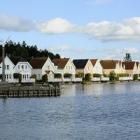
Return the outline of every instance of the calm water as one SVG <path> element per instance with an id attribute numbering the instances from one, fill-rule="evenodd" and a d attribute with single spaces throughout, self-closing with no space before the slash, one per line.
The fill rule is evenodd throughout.
<path id="1" fill-rule="evenodd" d="M 53 98 L 44 98 L 22 99 L 16 99 L 0 100 L 0 140 L 140 140 L 140 82 L 133 83 L 129 83 L 105 84 L 95 84 L 83 86 L 79 85 L 68 85 L 63 88 L 63 94 L 61 97 Z"/>

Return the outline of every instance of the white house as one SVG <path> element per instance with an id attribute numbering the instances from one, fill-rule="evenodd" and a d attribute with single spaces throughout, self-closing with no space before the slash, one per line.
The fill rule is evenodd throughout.
<path id="1" fill-rule="evenodd" d="M 4 60 L 5 62 L 5 78 L 6 82 L 11 83 L 14 81 L 14 77 L 13 76 L 14 72 L 14 68 L 15 66 L 13 62 L 12 62 L 8 56 L 6 56 Z M 0 58 L 0 75 L 2 75 L 2 58 Z"/>
<path id="2" fill-rule="evenodd" d="M 13 61 L 15 65 L 14 69 L 14 73 L 22 74 L 21 75 L 21 80 L 22 78 L 21 82 L 23 83 L 26 83 L 35 82 L 32 78 L 31 80 L 32 71 L 32 67 L 29 62 L 25 59 L 21 58 L 17 59 L 19 58 L 16 59 L 17 58 L 12 59 L 12 61 Z"/>
<path id="3" fill-rule="evenodd" d="M 55 73 L 57 68 L 58 67 L 54 66 L 54 62 L 53 64 L 49 57 L 41 57 L 39 58 L 32 58 L 30 62 L 31 66 L 33 67 L 32 71 L 32 75 L 36 75 L 37 80 L 41 80 L 43 75 L 47 74 L 48 78 L 48 81 L 53 81 L 54 77 L 54 73 Z"/>
<path id="4" fill-rule="evenodd" d="M 67 81 L 73 81 L 75 78 L 75 70 L 76 70 L 75 66 L 72 61 L 71 59 L 67 58 L 62 58 L 58 59 L 53 59 L 52 62 L 53 62 L 56 67 L 57 65 L 57 69 L 56 74 L 61 74 L 61 80 L 66 82 Z"/>
<path id="5" fill-rule="evenodd" d="M 125 61 L 127 62 L 123 62 L 123 64 L 125 68 L 125 73 L 131 75 L 129 76 L 133 76 L 135 74 L 140 74 L 140 66 L 139 62 L 133 61 Z"/>
<path id="6" fill-rule="evenodd" d="M 118 60 L 101 60 L 100 62 L 103 69 L 103 74 L 108 75 L 111 73 L 109 72 L 115 72 L 117 74 L 122 74 L 123 73 L 124 74 L 125 73 L 125 69 L 123 64 L 122 61 Z"/>
<path id="7" fill-rule="evenodd" d="M 96 59 L 92 59 L 90 60 L 93 66 L 93 74 L 98 74 L 102 75 L 103 73 L 103 69 L 101 65 L 100 60 Z"/>
<path id="8" fill-rule="evenodd" d="M 77 59 L 73 60 L 73 62 L 76 68 L 76 73 L 83 73 L 84 75 L 90 73 L 88 74 L 93 74 L 94 72 L 93 66 L 90 60 L 91 59 Z"/>
<path id="9" fill-rule="evenodd" d="M 96 81 L 94 82 L 98 81 L 101 81 L 101 78 L 103 74 L 103 69 L 101 65 L 100 60 L 96 59 L 92 59 L 90 60 L 93 66 L 93 74 L 92 81 Z"/>

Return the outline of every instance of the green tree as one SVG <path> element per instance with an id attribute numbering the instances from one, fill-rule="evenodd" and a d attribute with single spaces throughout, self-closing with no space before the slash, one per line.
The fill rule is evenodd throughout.
<path id="1" fill-rule="evenodd" d="M 84 80 L 84 81 L 89 82 L 91 81 L 91 74 L 89 73 L 85 75 Z"/>
<path id="2" fill-rule="evenodd" d="M 126 53 L 126 56 L 124 58 L 125 61 L 132 61 L 131 54 L 130 53 Z"/>
<path id="3" fill-rule="evenodd" d="M 119 78 L 115 72 L 113 70 L 111 73 L 110 71 L 109 77 L 110 81 L 117 81 Z"/>
<path id="4" fill-rule="evenodd" d="M 42 77 L 42 82 L 47 83 L 48 82 L 48 78 L 47 74 L 44 74 Z"/>
<path id="5" fill-rule="evenodd" d="M 138 80 L 138 74 L 134 74 L 133 77 L 134 82 L 135 81 Z"/>

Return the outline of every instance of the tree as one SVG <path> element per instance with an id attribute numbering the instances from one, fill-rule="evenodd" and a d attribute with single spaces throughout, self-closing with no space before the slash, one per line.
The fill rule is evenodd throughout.
<path id="1" fill-rule="evenodd" d="M 134 82 L 135 81 L 138 80 L 138 74 L 134 74 L 133 77 Z"/>
<path id="2" fill-rule="evenodd" d="M 132 61 L 131 54 L 130 53 L 126 53 L 126 56 L 124 57 L 124 61 Z"/>
<path id="3" fill-rule="evenodd" d="M 110 81 L 117 81 L 119 77 L 117 75 L 113 70 L 111 73 L 110 71 L 109 77 Z"/>
<path id="4" fill-rule="evenodd" d="M 87 73 L 84 78 L 84 81 L 89 82 L 91 81 L 91 74 L 89 73 Z"/>
<path id="5" fill-rule="evenodd" d="M 6 54 L 10 57 L 20 57 L 32 59 L 30 58 L 35 57 L 50 57 L 52 59 L 56 58 L 60 58 L 60 55 L 58 54 L 54 54 L 45 49 L 41 50 L 38 49 L 36 45 L 27 45 L 25 41 L 21 42 L 22 43 L 18 42 L 17 43 L 10 40 L 11 41 L 7 41 L 5 44 L 5 54 Z M 0 54 L 2 54 L 2 45 L 0 45 Z"/>
<path id="6" fill-rule="evenodd" d="M 42 77 L 42 82 L 47 83 L 48 82 L 48 78 L 47 74 L 44 74 Z"/>
<path id="7" fill-rule="evenodd" d="M 83 78 L 84 77 L 84 73 L 80 72 L 79 72 L 75 74 L 75 77 L 78 78 Z"/>

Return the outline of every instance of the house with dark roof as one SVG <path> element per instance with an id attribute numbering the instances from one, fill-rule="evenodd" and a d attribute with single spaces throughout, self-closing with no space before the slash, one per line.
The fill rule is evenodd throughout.
<path id="1" fill-rule="evenodd" d="M 48 76 L 48 81 L 52 81 L 54 78 L 54 73 L 56 72 L 57 68 L 58 67 L 54 66 L 54 62 L 53 64 L 51 60 L 49 57 L 41 57 L 39 58 L 32 58 L 30 61 L 30 63 L 33 69 L 32 70 L 32 75 L 36 75 L 37 80 L 41 80 L 43 75 L 47 74 Z"/>
<path id="2" fill-rule="evenodd" d="M 129 76 L 133 76 L 135 74 L 140 74 L 140 63 L 135 61 L 126 61 L 122 63 L 124 64 L 123 65 L 125 68 L 125 73 L 131 75 Z"/>
<path id="3" fill-rule="evenodd" d="M 92 74 L 94 73 L 93 65 L 91 61 L 89 60 L 91 59 L 77 59 L 73 60 L 73 62 L 76 68 L 76 73 L 83 73 L 84 75 L 89 73 Z"/>
<path id="4" fill-rule="evenodd" d="M 14 57 L 16 58 L 11 58 L 11 59 L 15 66 L 14 69 L 14 73 L 22 74 L 21 75 L 21 81 L 22 83 L 26 83 L 35 82 L 32 78 L 31 80 L 32 71 L 32 67 L 28 61 L 26 59 L 22 58 Z"/>
<path id="5" fill-rule="evenodd" d="M 124 66 L 120 60 L 101 60 L 100 62 L 103 69 L 103 74 L 109 75 L 111 71 L 112 72 L 116 72 L 114 73 L 119 74 L 125 73 L 125 69 Z"/>
<path id="6" fill-rule="evenodd" d="M 57 68 L 56 74 L 61 74 L 62 77 L 60 78 L 64 81 L 72 81 L 75 77 L 75 68 L 76 70 L 74 63 L 73 65 L 73 61 L 69 58 L 61 58 L 59 59 L 53 59 L 52 61 Z"/>

